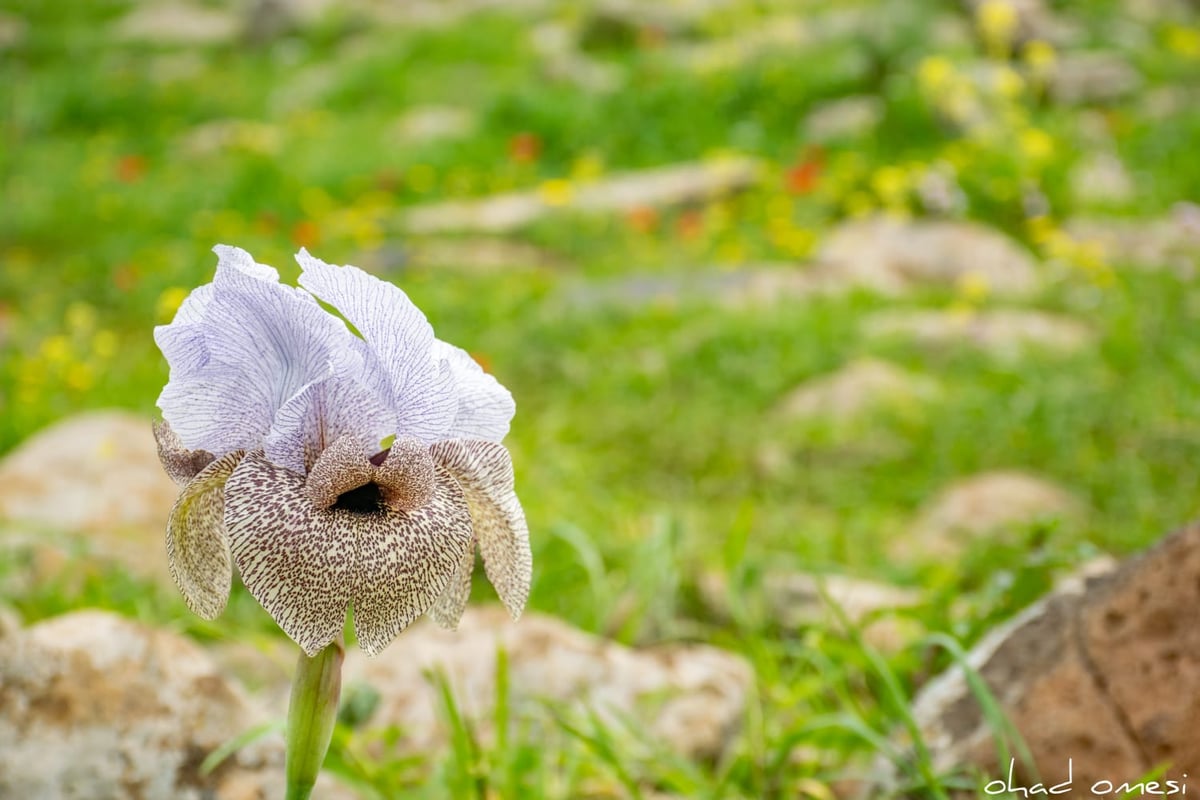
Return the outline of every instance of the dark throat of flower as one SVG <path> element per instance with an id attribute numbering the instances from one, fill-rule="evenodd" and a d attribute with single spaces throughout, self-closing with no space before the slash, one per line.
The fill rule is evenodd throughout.
<path id="1" fill-rule="evenodd" d="M 383 508 L 383 497 L 381 488 L 373 481 L 340 494 L 332 508 L 342 510 L 357 514 L 372 514 L 380 512 Z"/>

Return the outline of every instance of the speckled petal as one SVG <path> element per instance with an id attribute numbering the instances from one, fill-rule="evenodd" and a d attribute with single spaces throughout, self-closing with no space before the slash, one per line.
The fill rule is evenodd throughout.
<path id="1" fill-rule="evenodd" d="M 181 487 L 186 486 L 200 471 L 214 460 L 214 455 L 203 450 L 189 451 L 179 438 L 165 421 L 157 421 L 152 425 L 157 447 L 158 457 L 167 474 Z"/>
<path id="2" fill-rule="evenodd" d="M 361 648 L 369 655 L 376 655 L 416 618 L 427 611 L 445 590 L 472 544 L 471 521 L 466 501 L 458 484 L 445 469 L 438 467 L 436 471 L 436 488 L 430 501 L 421 508 L 409 513 L 386 510 L 381 514 L 360 515 L 357 531 L 360 544 L 358 578 L 353 589 L 355 628 Z"/>
<path id="3" fill-rule="evenodd" d="M 435 466 L 428 447 L 412 437 L 402 437 L 395 441 L 382 464 L 378 468 L 375 480 L 381 488 L 384 500 L 394 511 L 412 511 L 425 505 L 433 497 L 435 486 Z"/>
<path id="4" fill-rule="evenodd" d="M 223 521 L 224 491 L 227 481 L 244 455 L 240 452 L 228 454 L 206 466 L 183 488 L 167 520 L 166 547 L 170 573 L 190 609 L 204 619 L 215 619 L 223 610 L 230 594 L 232 574 L 229 545 Z"/>
<path id="5" fill-rule="evenodd" d="M 277 623 L 311 657 L 342 632 L 356 572 L 356 551 L 364 527 L 352 512 L 332 510 L 324 512 L 315 511 L 304 489 L 305 477 L 272 464 L 259 451 L 248 454 L 227 482 L 225 519 L 234 558 L 245 586 Z"/>
<path id="6" fill-rule="evenodd" d="M 346 435 L 339 438 L 319 456 L 305 481 L 305 492 L 317 510 L 323 510 L 333 506 L 342 494 L 370 483 L 374 479 L 375 468 L 369 461 L 356 437 Z"/>
<path id="7" fill-rule="evenodd" d="M 469 600 L 476 559 L 476 544 L 473 540 L 471 544 L 465 551 L 461 562 L 446 588 L 429 610 L 428 615 L 436 624 L 447 630 L 456 630 Z"/>
<path id="8" fill-rule="evenodd" d="M 532 560 L 527 523 L 514 489 L 514 477 L 511 458 L 506 448 L 497 443 L 479 440 L 448 440 L 433 444 L 431 450 L 435 461 L 449 470 L 459 483 L 466 497 L 485 570 L 500 598 L 514 618 L 519 617 L 527 599 L 532 578 Z"/>

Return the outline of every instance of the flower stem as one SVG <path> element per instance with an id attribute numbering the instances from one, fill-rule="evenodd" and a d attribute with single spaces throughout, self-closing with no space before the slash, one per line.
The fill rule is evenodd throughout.
<path id="1" fill-rule="evenodd" d="M 341 684 L 341 670 L 344 658 L 344 645 L 340 634 L 337 639 L 311 659 L 302 652 L 299 658 L 292 687 L 288 714 L 286 764 L 286 800 L 309 800 L 330 743 L 337 713 Z"/>

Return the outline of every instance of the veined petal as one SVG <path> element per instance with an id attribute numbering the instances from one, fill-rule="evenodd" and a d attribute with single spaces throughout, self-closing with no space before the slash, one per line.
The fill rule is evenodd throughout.
<path id="1" fill-rule="evenodd" d="M 208 351 L 204 338 L 203 314 L 213 294 L 213 285 L 207 284 L 194 289 L 183 301 L 170 324 L 155 327 L 153 338 L 167 360 L 173 376 L 189 374 L 204 366 L 208 360 Z"/>
<path id="2" fill-rule="evenodd" d="M 499 442 L 507 435 L 511 420 L 515 412 L 515 403 L 510 392 L 480 366 L 466 351 L 439 340 L 434 345 L 434 355 L 445 359 L 455 380 L 458 394 L 458 403 L 455 419 L 446 438 L 479 439 Z"/>
<path id="3" fill-rule="evenodd" d="M 343 437 L 351 437 L 357 444 L 359 453 L 363 458 L 378 451 L 382 440 L 396 431 L 395 416 L 383 399 L 349 377 L 330 377 L 310 383 L 285 403 L 276 414 L 263 446 L 268 460 L 299 473 L 306 473 L 329 446 Z"/>
<path id="4" fill-rule="evenodd" d="M 303 476 L 271 464 L 260 451 L 247 455 L 226 484 L 225 520 L 233 556 L 245 585 L 272 618 L 311 657 L 342 632 L 355 578 L 359 527 L 347 512 L 316 512 L 305 493 Z"/>
<path id="5" fill-rule="evenodd" d="M 189 361 L 187 369 L 172 369 L 171 379 L 159 399 L 159 407 L 186 447 L 220 453 L 260 447 L 279 410 L 308 384 L 342 373 L 358 360 L 352 346 L 353 336 L 342 321 L 322 309 L 311 296 L 301 290 L 278 283 L 273 269 L 254 263 L 247 253 L 233 248 L 217 248 L 222 260 L 210 292 L 199 310 L 188 311 L 187 319 L 198 313 L 200 322 L 187 322 L 179 330 L 180 338 L 201 336 L 205 356 L 200 367 Z M 167 348 L 187 352 L 178 341 Z M 158 337 L 172 343 L 172 336 L 160 333 Z M 199 339 L 188 346 L 198 353 Z"/>
<path id="6" fill-rule="evenodd" d="M 175 503 L 167 522 L 166 547 L 170 573 L 190 609 L 203 618 L 213 620 L 223 611 L 230 593 L 232 574 L 229 545 L 223 521 L 225 484 L 242 457 L 242 453 L 234 452 L 212 462 L 202 469 L 186 485 Z"/>
<path id="7" fill-rule="evenodd" d="M 157 447 L 157 451 L 160 462 L 169 476 L 181 487 L 186 486 L 200 471 L 214 460 L 214 455 L 203 450 L 192 451 L 187 449 L 166 421 L 155 421 L 152 427 Z"/>
<path id="8" fill-rule="evenodd" d="M 399 288 L 352 266 L 333 266 L 313 257 L 304 248 L 295 256 L 303 271 L 299 281 L 302 286 L 337 309 L 360 333 L 382 368 L 390 378 L 390 399 L 397 416 L 397 432 L 430 442 L 445 435 L 457 414 L 456 389 L 450 365 L 431 351 L 435 341 L 432 328 L 423 314 Z"/>
<path id="9" fill-rule="evenodd" d="M 467 605 L 471 589 L 476 557 L 476 544 L 473 539 L 471 544 L 465 551 L 461 562 L 446 588 L 433 604 L 427 614 L 436 624 L 447 630 L 456 630 Z"/>
<path id="10" fill-rule="evenodd" d="M 514 489 L 514 477 L 511 458 L 506 448 L 495 442 L 476 440 L 446 440 L 434 444 L 430 449 L 435 461 L 449 470 L 461 486 L 468 504 L 474 531 L 488 578 L 513 617 L 519 617 L 527 600 L 532 577 L 532 559 L 527 522 Z"/>
<path id="11" fill-rule="evenodd" d="M 359 547 L 358 579 L 355 583 L 353 596 L 355 628 L 361 648 L 369 655 L 376 655 L 416 618 L 427 611 L 445 590 L 472 544 L 471 519 L 463 493 L 456 481 L 444 468 L 437 467 L 435 490 L 429 502 L 415 511 L 403 512 L 386 509 L 380 514 L 360 515 L 357 524 Z"/>

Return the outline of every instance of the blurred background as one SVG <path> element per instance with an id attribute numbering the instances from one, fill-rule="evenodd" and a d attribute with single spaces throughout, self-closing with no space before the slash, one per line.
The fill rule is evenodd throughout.
<path id="1" fill-rule="evenodd" d="M 1186 0 L 662 0 L 218 0 L 1 1 L 0 18 L 0 452 L 8 453 L 40 429 L 95 409 L 123 409 L 149 420 L 167 371 L 150 335 L 215 268 L 214 243 L 237 244 L 294 279 L 296 249 L 378 273 L 407 291 L 443 338 L 466 348 L 518 399 L 509 440 L 536 553 L 532 608 L 628 645 L 702 641 L 742 655 L 756 671 L 747 725 L 720 758 L 674 771 L 628 756 L 578 767 L 549 796 L 585 796 L 597 786 L 655 786 L 687 796 L 813 796 L 877 747 L 844 732 L 803 733 L 805 718 L 842 711 L 885 733 L 896 711 L 877 700 L 878 663 L 821 608 L 813 576 L 835 575 L 853 582 L 896 683 L 912 690 L 948 660 L 916 644 L 922 632 L 947 631 L 967 644 L 1047 591 L 1062 574 L 1143 548 L 1196 515 L 1200 433 L 1197 266 L 1200 254 L 1200 7 Z M 92 556 L 158 537 L 123 522 L 48 555 L 10 545 L 0 596 L 27 624 L 88 604 L 179 629 L 202 642 L 275 629 L 240 587 L 227 617 L 210 624 L 189 618 L 168 581 Z M 354 772 L 365 791 L 432 781 L 426 771 Z M 39 486 L 78 456 L 68 435 L 28 480 Z M 0 503 L 10 517 L 36 490 L 12 481 Z M 51 493 L 31 512 L 44 528 L 63 528 Z"/>

